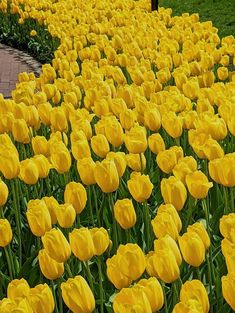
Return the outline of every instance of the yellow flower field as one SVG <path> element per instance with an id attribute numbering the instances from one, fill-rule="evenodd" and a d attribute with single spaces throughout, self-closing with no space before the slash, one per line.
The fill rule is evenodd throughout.
<path id="1" fill-rule="evenodd" d="M 0 95 L 0 309 L 0 313 L 61 313 L 65 312 L 82 313 L 149 313 L 153 312 L 178 313 L 224 313 L 235 311 L 235 125 L 235 38 L 231 36 L 220 39 L 211 22 L 200 22 L 198 14 L 173 16 L 171 9 L 160 8 L 158 12 L 150 9 L 151 1 L 145 0 L 40 0 L 0 0 L 0 8 L 3 18 L 17 17 L 23 34 L 24 23 L 29 22 L 31 26 L 30 37 L 40 40 L 43 28 L 60 41 L 51 63 L 43 64 L 40 76 L 24 72 L 19 75 L 19 81 L 9 100 Z"/>

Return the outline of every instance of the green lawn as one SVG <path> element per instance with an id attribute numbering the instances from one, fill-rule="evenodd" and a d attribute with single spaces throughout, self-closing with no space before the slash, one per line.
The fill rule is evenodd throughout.
<path id="1" fill-rule="evenodd" d="M 218 28 L 220 37 L 225 37 L 223 36 L 231 35 L 235 36 L 235 0 L 174 0 L 159 0 L 159 5 L 165 7 L 172 7 L 174 15 L 180 15 L 185 12 L 194 13 L 199 13 L 201 22 L 202 21 L 212 20 L 214 26 Z"/>

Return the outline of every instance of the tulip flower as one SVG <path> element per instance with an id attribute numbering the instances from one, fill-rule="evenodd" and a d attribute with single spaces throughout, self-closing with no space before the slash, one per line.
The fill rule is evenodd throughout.
<path id="1" fill-rule="evenodd" d="M 52 313 L 54 310 L 55 305 L 53 295 L 51 290 L 47 284 L 40 284 L 35 287 L 31 289 L 29 295 L 28 300 L 32 309 L 33 309 L 33 312 L 38 313 Z"/>
<path id="2" fill-rule="evenodd" d="M 64 272 L 64 265 L 63 263 L 59 263 L 53 259 L 49 256 L 45 249 L 43 249 L 39 251 L 38 257 L 40 269 L 43 274 L 47 279 L 54 280 L 60 277 L 61 277 Z"/>
<path id="3" fill-rule="evenodd" d="M 81 183 L 71 182 L 66 185 L 64 193 L 64 199 L 65 203 L 68 203 L 72 204 L 75 209 L 76 213 L 76 214 L 80 214 L 84 209 L 86 205 L 87 199 L 87 195 L 86 190 L 82 184 Z"/>
<path id="4" fill-rule="evenodd" d="M 130 179 L 127 183 L 128 189 L 132 196 L 136 201 L 141 203 L 148 199 L 151 195 L 153 187 L 153 185 L 150 180 L 148 175 L 141 175 L 141 174 L 137 172 L 133 172 L 131 175 Z"/>

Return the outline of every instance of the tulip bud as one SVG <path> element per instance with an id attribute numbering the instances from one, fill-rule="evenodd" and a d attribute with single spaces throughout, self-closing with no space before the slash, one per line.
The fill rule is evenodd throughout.
<path id="1" fill-rule="evenodd" d="M 152 312 L 151 305 L 148 299 L 148 298 L 144 292 L 141 288 L 123 288 L 115 297 L 113 303 L 113 307 L 114 313 L 126 312 L 141 313 L 150 313 Z"/>
<path id="2" fill-rule="evenodd" d="M 112 159 L 114 162 L 118 172 L 119 177 L 122 177 L 124 175 L 126 168 L 127 163 L 126 160 L 126 156 L 124 152 L 109 152 L 106 157 L 108 159 Z"/>
<path id="3" fill-rule="evenodd" d="M 174 240 L 177 240 L 179 235 L 179 232 L 176 225 L 174 220 L 172 216 L 167 212 L 163 212 L 161 213 L 156 215 L 156 216 L 152 221 L 151 223 L 153 228 L 154 233 L 157 238 L 161 238 L 167 235 L 171 236 Z"/>
<path id="4" fill-rule="evenodd" d="M 14 149 L 10 148 L 8 149 L 4 149 L 4 154 L 0 155 L 0 170 L 5 178 L 8 179 L 12 179 L 17 177 L 19 173 L 20 169 L 20 164 L 19 159 L 18 152 L 14 151 Z"/>
<path id="5" fill-rule="evenodd" d="M 119 177 L 118 173 L 117 168 L 114 161 L 109 159 L 105 159 L 101 162 L 96 162 L 96 165 L 94 173 L 95 178 L 96 182 L 103 192 L 108 193 L 112 192 L 118 189 L 119 185 Z"/>
<path id="6" fill-rule="evenodd" d="M 50 112 L 50 120 L 51 126 L 52 126 L 54 131 L 66 132 L 67 130 L 68 125 L 66 116 L 62 107 L 54 107 Z"/>
<path id="7" fill-rule="evenodd" d="M 144 112 L 144 122 L 146 127 L 152 131 L 153 131 L 157 132 L 161 126 L 161 116 L 158 110 L 156 109 L 150 109 Z"/>
<path id="8" fill-rule="evenodd" d="M 146 130 L 144 127 L 138 125 L 131 127 L 130 131 L 127 131 L 125 135 L 125 144 L 128 151 L 135 154 L 142 153 L 147 149 L 147 145 Z"/>
<path id="9" fill-rule="evenodd" d="M 230 273 L 225 276 L 223 276 L 221 280 L 222 282 L 222 290 L 223 296 L 226 301 L 233 310 L 235 310 L 235 300 L 234 296 L 235 288 L 235 280 L 234 273 Z"/>
<path id="10" fill-rule="evenodd" d="M 130 167 L 133 171 L 138 172 L 144 171 L 146 167 L 146 159 L 143 153 L 139 154 L 134 154 L 130 153 L 126 155 L 126 159 L 128 167 Z"/>
<path id="11" fill-rule="evenodd" d="M 72 204 L 75 209 L 77 214 L 80 214 L 84 209 L 86 205 L 87 199 L 87 195 L 86 190 L 82 184 L 81 183 L 71 182 L 66 185 L 64 193 L 64 199 L 65 203 L 69 203 Z"/>
<path id="12" fill-rule="evenodd" d="M 168 249 L 165 249 L 161 250 L 157 250 L 154 255 L 154 266 L 157 273 L 158 277 L 166 283 L 171 283 L 175 281 L 179 278 L 180 274 L 179 266 L 178 265 L 174 254 L 172 250 Z"/>
<path id="13" fill-rule="evenodd" d="M 48 177 L 51 166 L 47 158 L 43 155 L 37 155 L 32 158 L 37 167 L 39 174 L 39 178 L 44 178 Z"/>
<path id="14" fill-rule="evenodd" d="M 5 247 L 10 244 L 10 243 L 12 240 L 12 233 L 11 226 L 8 220 L 6 219 L 0 219 L 0 247 Z"/>
<path id="15" fill-rule="evenodd" d="M 119 269 L 124 275 L 128 277 L 132 280 L 137 280 L 143 273 L 145 271 L 146 265 L 145 255 L 144 254 L 140 247 L 136 244 L 129 243 L 125 245 L 120 245 L 117 251 L 117 254 L 121 255 L 121 257 L 119 263 Z"/>
<path id="16" fill-rule="evenodd" d="M 69 244 L 67 240 L 61 231 L 58 229 L 53 228 L 49 232 L 48 230 L 42 238 L 42 240 L 44 248 L 51 258 L 60 263 L 65 262 L 66 262 L 68 258 L 69 258 L 71 253 L 71 249 Z"/>
<path id="17" fill-rule="evenodd" d="M 186 176 L 186 184 L 191 195 L 196 199 L 201 199 L 206 197 L 209 189 L 213 186 L 213 183 L 212 182 L 208 182 L 208 178 L 207 177 L 203 172 L 199 171 L 194 171 L 196 172 L 191 173 Z"/>
<path id="18" fill-rule="evenodd" d="M 72 204 L 64 203 L 66 204 L 60 204 L 57 208 L 56 212 L 56 216 L 58 221 L 58 224 L 63 228 L 68 228 L 72 227 L 73 223 L 75 222 L 76 216 L 76 212 Z"/>
<path id="19" fill-rule="evenodd" d="M 43 250 L 40 250 L 38 256 L 40 269 L 43 274 L 47 279 L 54 280 L 60 277 L 61 277 L 64 272 L 64 265 L 63 263 L 59 263 L 53 259 L 49 256 L 45 249 L 41 249 Z"/>
<path id="20" fill-rule="evenodd" d="M 219 80 L 222 80 L 223 81 L 227 79 L 229 74 L 228 69 L 227 67 L 220 67 L 217 69 L 217 73 Z"/>
<path id="21" fill-rule="evenodd" d="M 197 233 L 199 237 L 200 237 L 204 244 L 206 251 L 209 248 L 210 244 L 210 238 L 203 224 L 199 222 L 192 224 L 187 227 L 187 231 L 190 235 L 191 232 L 193 232 Z"/>
<path id="22" fill-rule="evenodd" d="M 177 179 L 173 176 L 171 176 L 167 179 L 163 178 L 160 186 L 162 195 L 165 203 L 169 203 L 174 205 L 174 206 L 178 211 L 182 209 L 186 201 L 187 197 L 187 191 L 184 185 L 181 181 Z"/>
<path id="23" fill-rule="evenodd" d="M 72 151 L 72 153 L 75 159 L 77 160 L 85 158 L 91 157 L 91 153 L 89 144 L 88 143 L 87 139 L 83 139 L 85 140 L 79 140 L 74 142 L 73 141 L 71 145 Z"/>
<path id="24" fill-rule="evenodd" d="M 12 126 L 12 134 L 15 141 L 22 143 L 29 143 L 30 141 L 29 133 L 29 129 L 25 120 L 23 119 L 15 119 Z"/>
<path id="25" fill-rule="evenodd" d="M 170 236 L 169 235 L 165 235 L 165 236 L 158 239 L 154 241 L 154 251 L 156 252 L 159 250 L 164 250 L 168 249 L 172 251 L 173 252 L 177 262 L 178 266 L 180 266 L 182 262 L 182 259 L 180 251 L 177 244 L 174 239 Z"/>
<path id="26" fill-rule="evenodd" d="M 95 254 L 95 250 L 94 243 L 90 231 L 86 228 L 83 227 L 79 229 L 74 229 L 69 235 L 69 240 L 71 249 L 73 253 L 79 260 L 83 261 L 87 261 L 91 259 Z"/>
<path id="27" fill-rule="evenodd" d="M 97 135 L 92 137 L 91 140 L 91 145 L 92 149 L 96 155 L 100 157 L 101 158 L 105 158 L 108 152 L 110 151 L 109 144 L 105 136 L 101 134 L 99 134 Z"/>
<path id="28" fill-rule="evenodd" d="M 31 185 L 36 184 L 39 178 L 39 171 L 37 166 L 33 159 L 32 158 L 30 159 L 26 159 L 20 162 L 20 169 L 19 178 L 25 183 L 29 185 Z"/>
<path id="29" fill-rule="evenodd" d="M 63 299 L 68 308 L 73 312 L 82 312 L 91 313 L 94 311 L 95 307 L 95 301 L 94 296 L 90 288 L 85 279 L 81 276 L 76 276 L 75 278 L 71 278 L 66 281 L 66 282 L 61 284 L 62 296 Z"/>
<path id="30" fill-rule="evenodd" d="M 136 121 L 136 116 L 133 110 L 129 109 L 128 109 L 126 110 L 125 110 L 121 112 L 120 113 L 120 122 L 122 126 L 125 130 L 130 130 L 134 125 Z"/>
<path id="31" fill-rule="evenodd" d="M 27 281 L 26 280 L 22 278 L 23 279 L 15 279 L 11 281 L 8 285 L 7 290 L 7 297 L 11 299 L 23 298 L 28 297 L 30 290 L 30 288 Z"/>
<path id="32" fill-rule="evenodd" d="M 52 153 L 51 151 L 50 159 L 51 163 L 58 173 L 62 174 L 68 172 L 71 166 L 71 157 L 70 153 L 66 147 L 62 142 L 58 143 L 55 143 L 55 148 L 54 146 Z"/>
<path id="33" fill-rule="evenodd" d="M 87 157 L 89 158 L 85 158 L 78 160 L 77 165 L 77 169 L 81 179 L 82 183 L 89 186 L 90 185 L 92 185 L 96 183 L 94 175 L 94 172 L 96 164 L 95 163 L 91 157 Z"/>
<path id="34" fill-rule="evenodd" d="M 34 313 L 50 313 L 54 312 L 54 309 L 55 305 L 53 296 L 51 290 L 47 284 L 40 284 L 30 290 L 30 293 L 28 299 L 29 303 L 32 308 Z"/>
<path id="35" fill-rule="evenodd" d="M 192 312 L 199 313 L 204 313 L 203 308 L 200 302 L 194 299 L 190 299 L 186 302 L 180 302 L 176 304 L 172 312 L 173 313 L 188 313 Z"/>
<path id="36" fill-rule="evenodd" d="M 158 280 L 154 277 L 150 277 L 149 279 L 141 279 L 135 286 L 134 284 L 134 288 L 138 287 L 139 288 L 143 291 L 147 298 L 151 306 L 151 308 L 152 312 L 156 312 L 160 310 L 162 307 L 164 303 L 164 299 L 163 292 L 162 288 Z"/>
<path id="37" fill-rule="evenodd" d="M 43 136 L 36 136 L 32 138 L 31 142 L 34 154 L 36 155 L 41 154 L 47 157 L 49 156 L 49 150 L 48 143 L 47 139 Z"/>
<path id="38" fill-rule="evenodd" d="M 102 255 L 108 248 L 110 243 L 109 235 L 108 234 L 107 230 L 102 227 L 100 228 L 93 228 L 89 230 L 91 234 L 94 245 L 94 254 L 98 256 Z"/>
<path id="39" fill-rule="evenodd" d="M 105 126 L 105 136 L 110 144 L 114 147 L 118 148 L 117 147 L 121 146 L 124 140 L 124 135 L 122 127 L 118 120 L 113 118 L 107 118 Z"/>
<path id="40" fill-rule="evenodd" d="M 59 204 L 56 199 L 52 196 L 50 197 L 43 197 L 42 200 L 44 201 L 49 212 L 51 217 L 51 220 L 52 224 L 56 224 L 57 222 L 56 212 L 59 205 Z"/>
<path id="41" fill-rule="evenodd" d="M 42 236 L 48 231 L 52 228 L 50 214 L 46 206 L 44 201 L 36 199 L 37 200 L 30 200 L 27 205 L 27 210 L 26 214 L 27 218 L 30 228 L 31 231 L 35 236 L 40 237 Z"/>
<path id="42" fill-rule="evenodd" d="M 187 156 L 179 160 L 175 167 L 173 169 L 173 173 L 176 178 L 180 180 L 185 184 L 185 180 L 187 175 L 197 170 L 197 163 L 195 159 L 191 156 Z"/>
<path id="43" fill-rule="evenodd" d="M 117 200 L 114 206 L 114 215 L 116 220 L 120 226 L 124 229 L 128 229 L 134 226 L 136 222 L 136 215 L 135 210 L 133 205 L 132 200 L 128 199 L 123 199 L 121 200 Z"/>
<path id="44" fill-rule="evenodd" d="M 187 303 L 188 300 L 192 299 L 196 300 L 201 303 L 203 310 L 204 313 L 208 313 L 210 308 L 209 301 L 206 289 L 205 288 L 201 281 L 195 279 L 190 281 L 185 282 L 181 288 L 180 295 L 180 301 Z"/>
<path id="45" fill-rule="evenodd" d="M 172 138 L 178 138 L 182 135 L 183 129 L 183 123 L 181 117 L 176 115 L 175 113 L 170 111 L 167 115 L 163 115 L 162 120 L 162 126 L 166 131 Z"/>
<path id="46" fill-rule="evenodd" d="M 106 262 L 107 268 L 107 276 L 108 278 L 116 288 L 120 290 L 121 289 L 127 287 L 131 284 L 132 280 L 132 279 L 128 277 L 121 272 L 119 271 L 118 273 L 117 268 L 119 268 L 119 264 L 122 257 L 122 256 L 118 254 L 113 256 L 111 257 L 113 258 L 108 258 Z"/>
<path id="47" fill-rule="evenodd" d="M 128 189 L 132 196 L 136 201 L 141 203 L 147 200 L 151 195 L 153 187 L 153 185 L 150 180 L 148 175 L 141 175 L 141 174 L 137 172 L 133 172 L 131 175 L 131 176 L 127 183 Z"/>
<path id="48" fill-rule="evenodd" d="M 160 151 L 164 151 L 165 149 L 165 144 L 163 139 L 160 134 L 156 133 L 158 134 L 153 134 L 148 137 L 148 144 L 149 148 L 153 153 L 157 155 Z"/>
<path id="49" fill-rule="evenodd" d="M 235 239 L 234 235 L 235 229 L 235 213 L 231 213 L 227 215 L 223 215 L 221 219 L 220 218 L 220 222 L 219 229 L 220 227 L 220 232 L 224 238 L 225 238 L 229 240 L 234 243 L 235 243 Z"/>
<path id="50" fill-rule="evenodd" d="M 0 207 L 5 205 L 5 204 L 7 201 L 9 192 L 8 189 L 7 185 L 1 180 L 0 181 Z"/>

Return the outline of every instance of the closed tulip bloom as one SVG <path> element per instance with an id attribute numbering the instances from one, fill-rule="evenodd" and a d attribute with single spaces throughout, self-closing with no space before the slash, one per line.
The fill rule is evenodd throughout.
<path id="1" fill-rule="evenodd" d="M 112 159 L 114 162 L 116 166 L 118 173 L 119 177 L 122 177 L 125 172 L 127 163 L 126 158 L 126 156 L 124 152 L 109 152 L 106 157 L 108 159 Z"/>
<path id="2" fill-rule="evenodd" d="M 141 287 L 141 289 L 145 294 L 151 306 L 152 312 L 154 312 L 159 311 L 162 307 L 164 303 L 164 299 L 163 292 L 162 288 L 158 280 L 154 277 L 150 277 L 149 279 L 142 279 L 133 287 Z"/>
<path id="3" fill-rule="evenodd" d="M 71 146 L 73 157 L 77 160 L 85 158 L 91 157 L 91 153 L 89 144 L 88 143 L 87 139 L 82 139 L 84 140 L 79 140 L 72 142 Z"/>
<path id="4" fill-rule="evenodd" d="M 223 215 L 221 219 L 220 220 L 219 229 L 220 227 L 220 232 L 224 238 L 228 239 L 229 240 L 234 243 L 235 243 L 235 235 L 234 237 L 235 231 L 235 213 L 231 213 L 227 215 Z"/>
<path id="5" fill-rule="evenodd" d="M 222 290 L 223 296 L 225 300 L 234 311 L 235 309 L 235 300 L 234 296 L 235 288 L 235 278 L 234 273 L 230 273 L 225 276 L 223 276 L 221 280 L 222 284 Z"/>
<path id="6" fill-rule="evenodd" d="M 57 222 L 56 212 L 59 205 L 58 201 L 52 196 L 50 197 L 43 197 L 42 200 L 44 201 L 49 212 L 51 217 L 51 220 L 52 224 L 56 224 Z"/>
<path id="7" fill-rule="evenodd" d="M 8 313 L 9 311 L 12 312 L 12 310 L 16 309 L 17 305 L 15 301 L 9 298 L 2 298 L 4 299 L 0 300 L 0 309 L 2 313 Z"/>
<path id="8" fill-rule="evenodd" d="M 187 198 L 187 191 L 183 183 L 179 180 L 173 176 L 171 176 L 167 179 L 163 178 L 160 186 L 162 195 L 165 203 L 169 203 L 174 205 L 175 208 L 179 211 L 183 208 Z"/>
<path id="9" fill-rule="evenodd" d="M 155 267 L 155 251 L 151 251 L 145 256 L 146 260 L 146 271 L 150 277 L 155 277 L 159 278 Z"/>
<path id="10" fill-rule="evenodd" d="M 179 237 L 179 244 L 182 255 L 185 261 L 186 262 L 192 266 L 197 267 L 198 267 L 204 262 L 205 258 L 205 248 L 204 244 L 202 240 L 198 234 L 194 232 L 188 232 L 183 234 L 183 236 Z"/>
<path id="11" fill-rule="evenodd" d="M 180 232 L 182 228 L 182 222 L 178 212 L 172 204 L 161 204 L 158 208 L 157 214 L 160 214 L 164 212 L 168 213 L 172 218 L 177 228 L 178 232 Z"/>
<path id="12" fill-rule="evenodd" d="M 165 145 L 164 141 L 162 137 L 158 132 L 157 134 L 153 134 L 148 137 L 148 144 L 149 148 L 153 153 L 157 155 L 160 151 L 164 151 L 165 149 Z"/>
<path id="13" fill-rule="evenodd" d="M 40 237 L 44 235 L 47 231 L 51 230 L 52 226 L 51 221 L 51 217 L 49 212 L 44 201 L 36 199 L 37 200 L 30 200 L 27 205 L 27 210 L 26 214 L 29 225 L 31 231 L 35 236 Z"/>
<path id="14" fill-rule="evenodd" d="M 151 222 L 153 229 L 154 233 L 157 238 L 161 238 L 167 235 L 171 236 L 174 240 L 177 240 L 179 236 L 179 232 L 172 216 L 167 212 L 162 212 L 164 213 L 158 214 L 156 216 Z"/>
<path id="15" fill-rule="evenodd" d="M 12 126 L 12 134 L 15 141 L 22 143 L 29 143 L 30 141 L 29 133 L 29 129 L 25 120 L 23 119 L 15 119 Z"/>
<path id="16" fill-rule="evenodd" d="M 26 159 L 20 162 L 20 169 L 19 178 L 25 183 L 29 185 L 33 185 L 36 184 L 39 178 L 39 171 L 37 166 L 33 159 Z"/>
<path id="17" fill-rule="evenodd" d="M 82 312 L 90 313 L 94 311 L 95 307 L 95 299 L 93 294 L 90 288 L 85 279 L 81 276 L 75 276 L 75 278 L 71 278 L 69 279 L 65 282 L 61 284 L 62 296 L 63 299 L 68 308 L 74 313 L 84 313 Z"/>
<path id="18" fill-rule="evenodd" d="M 213 139 L 208 139 L 206 143 L 204 149 L 203 147 L 203 151 L 206 157 L 209 161 L 219 158 L 222 158 L 224 155 L 224 151 L 223 149 L 217 141 Z"/>
<path id="19" fill-rule="evenodd" d="M 22 298 L 14 301 L 14 306 L 12 302 L 9 306 L 9 307 L 4 307 L 4 304 L 2 309 L 0 304 L 0 306 L 1 312 L 5 313 L 9 312 L 14 313 L 33 313 L 33 310 L 29 303 L 29 302 L 26 298 L 22 299 Z M 7 306 L 7 304 L 5 305 Z"/>
<path id="20" fill-rule="evenodd" d="M 131 175 L 131 176 L 127 183 L 128 189 L 132 196 L 136 201 L 141 203 L 147 200 L 151 195 L 153 187 L 153 185 L 150 180 L 148 175 L 141 175 L 141 174 L 137 172 L 133 172 Z"/>
<path id="21" fill-rule="evenodd" d="M 107 276 L 108 278 L 112 283 L 115 287 L 117 289 L 121 289 L 127 287 L 131 284 L 132 280 L 130 277 L 128 277 L 121 272 L 119 267 L 120 259 L 123 257 L 119 254 L 116 255 L 115 254 L 112 258 L 108 258 L 106 262 L 107 268 Z"/>
<path id="22" fill-rule="evenodd" d="M 144 153 L 147 148 L 147 144 L 146 129 L 143 127 L 138 125 L 131 127 L 130 131 L 127 131 L 125 135 L 125 145 L 128 151 L 131 153 L 137 154 L 138 153 Z"/>
<path id="23" fill-rule="evenodd" d="M 34 161 L 38 169 L 39 174 L 39 178 L 44 178 L 48 177 L 51 166 L 47 158 L 43 155 L 37 155 L 33 157 L 33 161 Z"/>
<path id="24" fill-rule="evenodd" d="M 100 134 L 93 136 L 91 139 L 91 145 L 92 149 L 96 155 L 100 157 L 101 158 L 105 158 L 107 154 L 110 150 L 109 144 L 105 136 L 101 134 Z"/>
<path id="25" fill-rule="evenodd" d="M 183 129 L 183 122 L 180 116 L 177 116 L 174 112 L 170 112 L 166 115 L 163 115 L 162 120 L 162 126 L 166 131 L 172 138 L 178 138 L 182 135 Z"/>
<path id="26" fill-rule="evenodd" d="M 119 269 L 124 275 L 128 277 L 132 280 L 135 280 L 139 278 L 143 273 L 145 271 L 146 265 L 145 255 L 144 254 L 140 247 L 136 244 L 129 243 L 125 245 L 120 245 L 116 253 L 121 255 L 121 257 L 119 263 Z"/>
<path id="27" fill-rule="evenodd" d="M 8 189 L 7 185 L 1 180 L 0 181 L 0 207 L 4 205 L 5 205 L 5 204 L 7 201 L 9 192 Z"/>
<path id="28" fill-rule="evenodd" d="M 9 149 L 4 149 L 4 153 L 0 153 L 0 170 L 3 175 L 6 179 L 12 179 L 17 177 L 19 173 L 20 169 L 20 164 L 18 152 L 16 152 L 12 149 L 11 148 Z"/>
<path id="29" fill-rule="evenodd" d="M 168 174 L 172 172 L 173 168 L 176 166 L 177 162 L 177 157 L 174 151 L 170 149 L 168 150 L 160 151 L 157 156 L 156 159 L 157 163 L 159 167 L 163 172 Z"/>
<path id="30" fill-rule="evenodd" d="M 144 112 L 144 122 L 146 127 L 152 131 L 153 131 L 157 132 L 161 126 L 161 116 L 158 110 L 156 109 L 150 109 Z"/>
<path id="31" fill-rule="evenodd" d="M 227 270 L 229 274 L 230 273 L 234 272 L 235 260 L 235 244 L 231 242 L 227 239 L 226 238 L 222 240 L 221 245 L 222 252 L 225 258 Z"/>
<path id="32" fill-rule="evenodd" d="M 66 116 L 64 111 L 62 107 L 54 107 L 50 112 L 50 122 L 52 127 L 54 131 L 66 132 L 68 125 Z"/>
<path id="33" fill-rule="evenodd" d="M 222 80 L 223 81 L 227 79 L 229 74 L 228 69 L 227 67 L 220 67 L 217 69 L 217 73 L 219 80 Z"/>
<path id="34" fill-rule="evenodd" d="M 71 182 L 66 185 L 64 193 L 64 199 L 65 203 L 69 203 L 72 204 L 75 209 L 76 213 L 79 214 L 83 211 L 86 205 L 87 199 L 87 195 L 86 190 L 82 184 L 81 183 Z"/>
<path id="35" fill-rule="evenodd" d="M 146 159 L 143 153 L 139 154 L 135 154 L 129 153 L 130 154 L 126 154 L 126 158 L 127 166 L 133 170 L 133 171 L 138 172 L 144 171 L 146 167 Z"/>
<path id="36" fill-rule="evenodd" d="M 40 269 L 42 273 L 46 278 L 50 280 L 54 280 L 60 277 L 61 277 L 64 272 L 64 265 L 63 263 L 59 263 L 53 259 L 49 256 L 45 249 L 43 249 L 39 251 L 38 257 Z"/>
<path id="37" fill-rule="evenodd" d="M 130 130 L 134 125 L 136 121 L 136 116 L 134 111 L 130 109 L 128 109 L 121 112 L 119 118 L 120 118 L 120 122 L 122 126 L 125 130 Z"/>
<path id="38" fill-rule="evenodd" d="M 26 280 L 22 278 L 23 279 L 15 279 L 11 281 L 8 285 L 7 290 L 7 297 L 11 299 L 16 299 L 20 297 L 22 298 L 27 297 L 28 297 L 30 290 L 30 286 L 29 286 L 27 281 Z"/>
<path id="39" fill-rule="evenodd" d="M 198 82 L 196 81 L 190 80 L 192 81 L 187 81 L 187 82 L 183 84 L 183 91 L 184 95 L 190 99 L 190 100 L 194 100 L 198 98 L 198 96 L 200 89 Z"/>
<path id="40" fill-rule="evenodd" d="M 180 295 L 180 301 L 186 303 L 191 299 L 197 300 L 197 301 L 201 303 L 203 310 L 204 313 L 208 313 L 209 311 L 210 306 L 208 297 L 207 292 L 204 286 L 201 281 L 194 279 L 193 280 L 185 282 L 181 288 Z"/>
<path id="41" fill-rule="evenodd" d="M 154 255 L 154 266 L 157 273 L 157 276 L 166 283 L 171 283 L 178 279 L 180 275 L 180 271 L 176 259 L 172 250 L 168 249 L 165 249 L 161 250 L 157 250 Z"/>
<path id="42" fill-rule="evenodd" d="M 182 259 L 180 251 L 178 246 L 176 242 L 171 236 L 167 235 L 165 235 L 165 236 L 158 239 L 154 241 L 154 251 L 156 252 L 159 250 L 164 250 L 169 249 L 173 252 L 176 259 L 178 265 L 180 266 L 182 262 Z"/>
<path id="43" fill-rule="evenodd" d="M 102 227 L 100 228 L 93 228 L 89 230 L 91 234 L 94 245 L 94 254 L 98 256 L 102 255 L 108 248 L 110 243 L 109 235 L 107 231 L 107 230 Z"/>
<path id="44" fill-rule="evenodd" d="M 112 192 L 118 189 L 119 185 L 119 177 L 116 165 L 115 164 L 114 160 L 106 159 L 105 159 L 101 162 L 96 162 L 96 165 L 94 173 L 95 178 L 96 182 L 103 192 L 108 193 Z"/>
<path id="45" fill-rule="evenodd" d="M 111 118 L 107 118 L 105 126 L 105 135 L 108 141 L 112 146 L 117 148 L 118 147 L 122 145 L 124 141 L 124 136 L 123 129 L 121 125 L 117 119 Z"/>
<path id="46" fill-rule="evenodd" d="M 56 216 L 58 221 L 58 224 L 63 228 L 68 228 L 72 227 L 73 223 L 75 222 L 76 216 L 76 212 L 72 204 L 64 203 L 66 204 L 60 204 L 57 208 L 56 212 Z"/>
<path id="47" fill-rule="evenodd" d="M 201 199 L 206 197 L 210 188 L 212 188 L 213 184 L 212 182 L 209 182 L 207 177 L 203 172 L 199 171 L 194 171 L 196 172 L 191 173 L 186 176 L 186 184 L 189 191 L 192 196 L 196 199 Z"/>
<path id="48" fill-rule="evenodd" d="M 95 249 L 94 244 L 91 233 L 90 232 L 88 228 L 83 227 L 79 229 L 74 229 L 69 235 L 69 240 L 71 249 L 73 253 L 79 260 L 83 261 L 87 261 L 91 259 L 95 254 Z"/>
<path id="49" fill-rule="evenodd" d="M 212 179 L 218 183 L 224 185 L 222 186 L 230 187 L 234 187 L 235 185 L 235 177 L 234 173 L 235 165 L 235 160 L 234 156 L 227 154 L 225 157 L 218 159 L 213 160 L 209 162 L 209 173 Z"/>
<path id="50" fill-rule="evenodd" d="M 31 142 L 34 154 L 37 155 L 37 154 L 41 154 L 47 157 L 49 156 L 49 148 L 47 139 L 43 136 L 36 136 L 32 138 Z"/>
<path id="51" fill-rule="evenodd" d="M 133 205 L 132 200 L 128 199 L 124 199 L 120 200 L 117 200 L 114 206 L 114 215 L 116 220 L 120 226 L 124 229 L 128 229 L 134 226 L 136 222 L 136 213 Z"/>
<path id="52" fill-rule="evenodd" d="M 82 182 L 85 185 L 92 185 L 96 183 L 94 175 L 94 172 L 96 164 L 95 163 L 91 157 L 86 157 L 88 158 L 85 158 L 78 160 L 77 165 L 77 169 Z"/>
<path id="53" fill-rule="evenodd" d="M 40 284 L 35 287 L 31 288 L 28 300 L 32 308 L 34 313 L 50 313 L 54 312 L 55 305 L 53 295 L 51 290 L 47 284 Z"/>
<path id="54" fill-rule="evenodd" d="M 203 242 L 206 250 L 209 248 L 211 242 L 208 233 L 205 228 L 203 224 L 199 222 L 192 224 L 187 227 L 187 231 L 190 235 L 191 232 L 193 232 L 197 233 Z"/>
<path id="55" fill-rule="evenodd" d="M 173 169 L 173 173 L 176 178 L 180 180 L 185 184 L 185 180 L 187 175 L 197 170 L 197 163 L 195 159 L 191 156 L 187 156 L 179 160 L 175 167 Z"/>
<path id="56" fill-rule="evenodd" d="M 194 313 L 204 313 L 203 308 L 200 302 L 194 299 L 190 299 L 186 302 L 180 302 L 176 304 L 172 312 L 173 313 L 189 313 L 193 312 Z"/>
<path id="57" fill-rule="evenodd" d="M 11 226 L 8 220 L 6 219 L 0 219 L 0 247 L 7 247 L 5 246 L 9 245 L 12 240 L 12 231 Z"/>
<path id="58" fill-rule="evenodd" d="M 50 156 L 50 160 L 52 165 L 56 170 L 58 173 L 62 174 L 68 172 L 71 166 L 71 156 L 69 151 L 63 143 L 62 142 L 60 143 L 55 144 L 55 148 L 51 154 Z"/>
<path id="59" fill-rule="evenodd" d="M 114 299 L 113 303 L 113 307 L 114 313 L 120 313 L 124 312 L 129 313 L 150 313 L 152 312 L 151 305 L 148 299 L 148 298 L 144 292 L 141 288 L 123 288 L 116 296 Z"/>
<path id="60" fill-rule="evenodd" d="M 67 260 L 71 254 L 71 249 L 69 244 L 66 238 L 60 230 L 54 228 L 49 231 L 45 233 L 45 234 L 42 238 L 43 246 L 44 248 L 51 258 L 60 263 L 68 261 Z"/>

